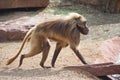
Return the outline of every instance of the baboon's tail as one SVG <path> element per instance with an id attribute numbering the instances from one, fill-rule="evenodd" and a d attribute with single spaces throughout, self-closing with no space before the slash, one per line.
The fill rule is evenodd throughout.
<path id="1" fill-rule="evenodd" d="M 22 50 L 24 46 L 26 41 L 30 38 L 30 34 L 31 35 L 34 28 L 34 27 L 30 29 L 27 33 L 23 40 L 22 44 L 17 54 L 13 57 L 8 60 L 6 64 L 7 65 L 11 64 L 18 56 Z"/>

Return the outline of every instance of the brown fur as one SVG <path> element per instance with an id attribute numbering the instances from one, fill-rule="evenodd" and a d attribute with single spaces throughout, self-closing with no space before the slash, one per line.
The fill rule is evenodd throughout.
<path id="1" fill-rule="evenodd" d="M 48 55 L 48 53 L 50 48 L 49 41 L 48 43 L 47 39 L 51 39 L 57 42 L 55 51 L 53 57 L 52 62 L 52 66 L 53 68 L 58 55 L 62 48 L 67 46 L 70 45 L 70 48 L 74 51 L 77 56 L 82 62 L 82 63 L 86 64 L 86 62 L 78 50 L 77 47 L 79 45 L 80 41 L 80 33 L 84 34 L 84 35 L 88 34 L 89 31 L 86 25 L 86 20 L 83 16 L 78 14 L 79 13 L 73 13 L 69 14 L 66 18 L 62 19 L 60 19 L 62 18 L 54 20 L 41 23 L 32 28 L 25 37 L 23 41 L 22 46 L 16 56 L 8 60 L 7 65 L 8 65 L 14 61 L 20 53 L 25 43 L 29 37 L 31 37 L 30 41 L 31 45 L 31 49 L 28 54 L 25 54 L 21 55 L 20 62 L 19 66 L 21 66 L 22 63 L 24 58 L 31 57 L 35 55 L 41 53 L 39 52 L 43 52 L 42 59 L 40 64 L 43 68 L 44 66 L 44 62 L 45 62 Z"/>

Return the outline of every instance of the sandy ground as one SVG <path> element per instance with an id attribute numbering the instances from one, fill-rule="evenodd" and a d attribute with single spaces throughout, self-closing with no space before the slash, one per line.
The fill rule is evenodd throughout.
<path id="1" fill-rule="evenodd" d="M 41 68 L 39 65 L 41 58 L 42 55 L 40 54 L 30 58 L 24 60 L 23 65 L 19 68 L 17 67 L 19 62 L 19 56 L 10 66 L 6 66 L 5 63 L 7 59 L 14 55 L 15 55 L 18 50 L 20 46 L 21 42 L 9 42 L 5 43 L 0 43 L 0 60 L 1 58 L 0 67 L 0 80 L 34 80 L 32 79 L 39 80 L 72 80 L 94 80 L 98 79 L 96 78 L 92 75 L 79 69 L 77 69 L 68 66 L 72 66 L 83 65 L 75 55 L 68 47 L 62 50 L 56 62 L 56 66 L 55 68 L 45 69 Z M 87 61 L 87 62 L 92 63 L 96 60 L 97 57 L 100 57 L 98 53 L 90 51 L 92 45 L 89 42 L 87 46 L 86 44 L 88 43 L 86 41 L 82 41 L 81 44 L 85 47 L 80 47 L 81 52 Z M 45 64 L 47 66 L 51 66 L 51 61 L 55 46 L 55 42 L 51 42 L 51 49 L 47 60 Z M 27 44 L 24 48 L 24 49 L 21 54 L 24 54 L 28 52 L 29 48 L 29 44 L 27 42 Z M 90 47 L 89 49 L 87 48 L 88 46 Z M 67 67 L 69 68 L 64 68 Z M 88 52 L 89 51 L 91 52 Z M 86 54 L 83 54 L 84 53 Z"/>

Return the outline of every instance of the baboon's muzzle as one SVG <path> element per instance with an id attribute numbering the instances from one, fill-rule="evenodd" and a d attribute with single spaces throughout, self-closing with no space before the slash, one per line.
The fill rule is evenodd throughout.
<path id="1" fill-rule="evenodd" d="M 90 32 L 89 31 L 88 27 L 84 26 L 86 27 L 82 27 L 78 25 L 77 24 L 77 28 L 82 34 L 86 35 Z"/>

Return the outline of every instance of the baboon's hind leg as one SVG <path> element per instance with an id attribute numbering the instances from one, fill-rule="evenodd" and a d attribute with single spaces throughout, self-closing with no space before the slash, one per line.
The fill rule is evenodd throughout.
<path id="1" fill-rule="evenodd" d="M 34 34 L 31 38 L 30 42 L 31 44 L 31 49 L 28 54 L 25 54 L 21 55 L 20 59 L 19 68 L 21 66 L 24 58 L 28 58 L 34 56 L 38 54 L 42 51 L 42 40 L 41 42 L 39 36 L 35 35 Z"/>
<path id="2" fill-rule="evenodd" d="M 19 67 L 22 65 L 23 61 L 24 58 L 28 58 L 36 55 L 40 53 L 41 51 L 41 50 L 37 48 L 38 49 L 34 48 L 36 49 L 32 49 L 28 54 L 25 54 L 21 55 L 20 60 Z"/>

